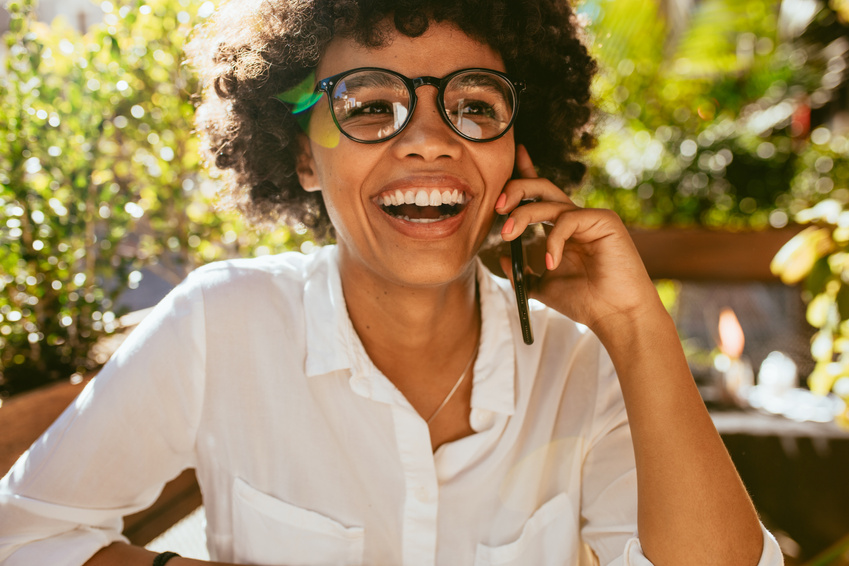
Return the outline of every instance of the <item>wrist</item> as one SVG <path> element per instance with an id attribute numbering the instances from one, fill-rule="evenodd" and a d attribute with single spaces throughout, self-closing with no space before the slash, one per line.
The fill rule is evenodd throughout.
<path id="1" fill-rule="evenodd" d="M 597 320 L 591 329 L 609 351 L 621 349 L 633 350 L 654 343 L 658 338 L 674 336 L 677 342 L 678 336 L 674 322 L 659 300 L 654 304 L 648 304 L 631 310 L 614 313 Z"/>
<path id="2" fill-rule="evenodd" d="M 634 318 L 621 318 L 614 324 L 605 325 L 598 337 L 611 359 L 627 403 L 650 393 L 656 403 L 661 397 L 668 399 L 677 398 L 683 394 L 693 401 L 698 395 L 680 339 L 672 317 L 662 308 Z"/>

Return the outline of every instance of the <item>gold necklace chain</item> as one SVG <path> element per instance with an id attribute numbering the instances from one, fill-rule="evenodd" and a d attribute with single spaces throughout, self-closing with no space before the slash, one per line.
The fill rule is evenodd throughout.
<path id="1" fill-rule="evenodd" d="M 428 419 L 425 424 L 430 425 L 431 423 L 447 404 L 451 399 L 465 378 L 475 359 L 478 350 L 478 346 L 476 346 L 465 368 L 457 381 L 440 405 Z"/>

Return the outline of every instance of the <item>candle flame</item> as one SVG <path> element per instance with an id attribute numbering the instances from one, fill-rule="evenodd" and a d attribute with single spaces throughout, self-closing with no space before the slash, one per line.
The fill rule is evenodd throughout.
<path id="1" fill-rule="evenodd" d="M 719 350 L 731 359 L 739 359 L 742 355 L 745 343 L 745 337 L 742 328 L 734 311 L 730 308 L 724 308 L 721 312 L 719 318 L 718 330 L 719 334 Z"/>

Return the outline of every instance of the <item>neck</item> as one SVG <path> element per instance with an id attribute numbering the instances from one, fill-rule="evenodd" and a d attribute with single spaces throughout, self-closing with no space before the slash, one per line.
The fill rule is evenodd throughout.
<path id="1" fill-rule="evenodd" d="M 371 359 L 382 372 L 400 387 L 404 381 L 434 381 L 434 376 L 444 376 L 449 380 L 456 380 L 477 345 L 480 329 L 480 312 L 476 289 L 476 264 L 472 261 L 457 278 L 444 284 L 423 286 L 413 286 L 380 278 L 366 273 L 352 261 L 347 261 L 344 254 L 340 254 L 340 271 L 347 308 L 354 327 Z"/>

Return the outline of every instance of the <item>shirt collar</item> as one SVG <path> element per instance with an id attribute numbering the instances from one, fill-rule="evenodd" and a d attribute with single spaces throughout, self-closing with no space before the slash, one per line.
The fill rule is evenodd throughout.
<path id="1" fill-rule="evenodd" d="M 373 367 L 359 340 L 353 335 L 354 329 L 347 313 L 338 266 L 338 254 L 336 246 L 325 246 L 317 255 L 306 278 L 304 290 L 304 306 L 306 330 L 306 347 L 305 374 L 310 377 L 342 370 L 362 371 Z M 515 330 L 509 322 L 508 305 L 504 291 L 495 281 L 494 277 L 478 259 L 477 276 L 481 306 L 482 328 L 479 349 L 474 368 L 474 380 L 471 407 L 512 415 L 515 403 L 514 388 L 516 368 L 516 340 L 513 334 Z"/>
<path id="2" fill-rule="evenodd" d="M 306 274 L 304 290 L 304 305 L 306 337 L 306 348 L 305 373 L 309 377 L 351 368 L 350 353 L 349 321 L 338 268 L 338 253 L 335 245 L 322 247 L 316 254 L 315 261 L 311 262 L 312 269 Z"/>
<path id="3" fill-rule="evenodd" d="M 474 369 L 474 383 L 471 402 L 471 407 L 512 415 L 515 407 L 516 349 L 517 340 L 512 334 L 516 331 L 510 323 L 508 308 L 511 304 L 494 276 L 478 258 L 477 275 L 481 307 L 482 327 L 478 354 Z"/>

